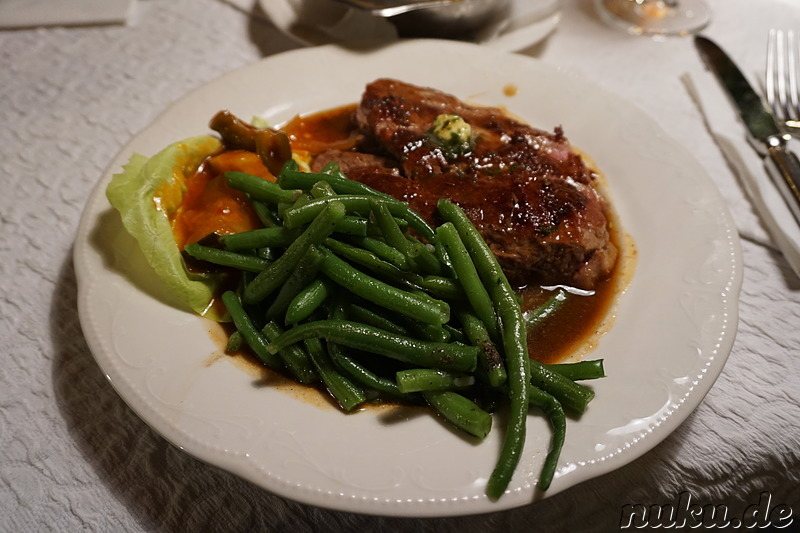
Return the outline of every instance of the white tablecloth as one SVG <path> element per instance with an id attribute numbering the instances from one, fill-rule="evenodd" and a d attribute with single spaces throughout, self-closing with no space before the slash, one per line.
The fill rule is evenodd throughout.
<path id="1" fill-rule="evenodd" d="M 773 506 L 782 503 L 800 511 L 800 284 L 759 223 L 680 80 L 681 74 L 701 67 L 690 38 L 660 40 L 623 35 L 601 24 L 590 0 L 563 0 L 563 19 L 554 35 L 522 52 L 576 72 L 625 97 L 652 116 L 695 154 L 722 192 L 743 235 L 744 278 L 737 339 L 725 369 L 699 408 L 660 445 L 629 465 L 530 506 L 489 515 L 444 519 L 405 519 L 372 517 L 308 507 L 266 492 L 230 474 L 204 464 L 168 444 L 129 409 L 102 375 L 86 346 L 76 312 L 76 284 L 71 254 L 76 225 L 88 193 L 119 148 L 175 99 L 219 75 L 267 56 L 300 46 L 260 17 L 218 0 L 141 0 L 126 25 L 34 28 L 0 31 L 0 265 L 3 362 L 0 368 L 0 530 L 5 531 L 257 531 L 533 531 L 606 531 L 618 528 L 623 504 L 672 504 L 687 490 L 696 504 L 726 505 L 734 517 L 769 491 Z M 711 0 L 715 19 L 705 32 L 727 49 L 750 74 L 762 71 L 767 30 L 771 27 L 800 30 L 800 4 L 794 0 Z"/>

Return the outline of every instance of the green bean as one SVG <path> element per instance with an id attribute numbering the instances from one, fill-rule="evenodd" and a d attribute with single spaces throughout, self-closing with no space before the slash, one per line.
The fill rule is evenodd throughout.
<path id="1" fill-rule="evenodd" d="M 422 341 L 408 337 L 393 334 L 371 326 L 344 320 L 322 320 L 313 322 L 302 323 L 288 330 L 269 345 L 268 349 L 272 354 L 291 344 L 313 337 L 320 338 L 367 352 L 384 356 L 418 366 L 463 372 L 470 372 L 475 369 L 477 362 L 477 348 L 463 345 Z"/>
<path id="2" fill-rule="evenodd" d="M 234 291 L 227 291 L 222 294 L 221 298 L 224 305 L 230 315 L 235 326 L 255 354 L 264 364 L 273 369 L 278 370 L 284 367 L 283 361 L 276 355 L 268 350 L 269 342 L 255 326 L 250 318 L 245 311 L 239 298 Z"/>
<path id="3" fill-rule="evenodd" d="M 558 461 L 566 436 L 566 420 L 564 411 L 560 403 L 551 395 L 531 385 L 528 389 L 528 396 L 529 404 L 540 408 L 543 410 L 549 421 L 553 431 L 550 448 L 544 462 L 537 485 L 540 490 L 544 491 L 548 489 L 552 481 Z"/>
<path id="4" fill-rule="evenodd" d="M 387 244 L 400 252 L 403 256 L 407 257 L 410 248 L 410 244 L 386 205 L 381 203 L 377 198 L 373 198 L 370 202 L 371 210 L 385 240 Z"/>
<path id="5" fill-rule="evenodd" d="M 442 266 L 443 270 L 443 274 L 454 274 L 452 263 L 443 245 L 437 240 L 434 244 L 434 254 Z"/>
<path id="6" fill-rule="evenodd" d="M 356 407 L 366 401 L 364 392 L 336 370 L 320 340 L 316 338 L 305 339 L 306 350 L 316 370 L 330 394 L 345 411 L 351 411 Z"/>
<path id="7" fill-rule="evenodd" d="M 238 352 L 241 348 L 244 342 L 244 340 L 241 334 L 238 330 L 234 330 L 229 336 L 226 345 L 226 353 L 233 353 Z"/>
<path id="8" fill-rule="evenodd" d="M 419 269 L 422 273 L 434 275 L 441 275 L 443 272 L 443 268 L 438 258 L 421 242 L 414 238 L 410 238 L 407 254 L 411 263 L 417 265 Z"/>
<path id="9" fill-rule="evenodd" d="M 524 312 L 523 317 L 529 330 L 539 325 L 546 319 L 556 313 L 563 305 L 567 298 L 568 293 L 564 289 L 559 289 L 549 299 L 539 306 L 534 309 Z"/>
<path id="10" fill-rule="evenodd" d="M 367 268 L 374 273 L 385 279 L 387 278 L 395 282 L 404 280 L 404 275 L 403 271 L 394 265 L 388 262 L 383 260 L 373 253 L 364 249 L 330 237 L 325 240 L 323 244 L 334 253 L 338 256 L 346 260 Z"/>
<path id="11" fill-rule="evenodd" d="M 482 282 L 477 270 L 454 225 L 450 221 L 436 228 L 437 243 L 441 243 L 452 263 L 453 268 L 475 315 L 483 322 L 491 338 L 497 343 L 500 339 L 500 328 L 495 311 L 495 307 L 489 294 Z"/>
<path id="12" fill-rule="evenodd" d="M 337 194 L 327 181 L 321 180 L 313 184 L 309 191 L 312 197 L 316 198 L 336 196 Z"/>
<path id="13" fill-rule="evenodd" d="M 450 324 L 444 324 L 443 327 L 445 329 L 449 332 L 449 336 L 451 341 L 463 344 L 467 344 L 469 342 L 466 336 L 462 330 Z"/>
<path id="14" fill-rule="evenodd" d="M 358 237 L 363 237 L 367 235 L 368 221 L 362 217 L 350 216 L 348 215 L 338 222 L 335 229 L 335 232 Z"/>
<path id="15" fill-rule="evenodd" d="M 505 383 L 507 379 L 507 375 L 502 357 L 491 339 L 487 329 L 482 321 L 472 313 L 465 310 L 458 311 L 458 318 L 462 325 L 464 332 L 472 345 L 478 346 L 480 350 L 479 362 L 489 384 L 494 387 L 499 387 Z"/>
<path id="16" fill-rule="evenodd" d="M 281 255 L 277 252 L 275 248 L 268 247 L 256 248 L 258 249 L 253 250 L 254 255 L 272 263 Z"/>
<path id="17" fill-rule="evenodd" d="M 328 351 L 331 358 L 339 369 L 355 381 L 368 388 L 397 397 L 402 396 L 395 382 L 391 380 L 377 375 L 360 364 L 347 354 L 339 344 L 328 341 Z"/>
<path id="18" fill-rule="evenodd" d="M 368 214 L 370 210 L 370 200 L 374 197 L 359 195 L 341 195 L 334 197 L 324 197 L 310 200 L 302 205 L 294 206 L 282 212 L 284 226 L 291 228 L 299 227 L 309 222 L 319 214 L 325 207 L 329 203 L 334 201 L 341 202 L 345 207 L 347 213 L 358 213 L 364 215 Z M 393 214 L 403 214 L 408 212 L 408 205 L 397 200 L 380 199 L 379 201 L 385 203 Z"/>
<path id="19" fill-rule="evenodd" d="M 358 239 L 351 239 L 350 241 L 355 243 L 359 246 L 373 253 L 379 258 L 392 264 L 400 269 L 405 269 L 409 268 L 408 258 L 398 249 L 380 240 L 373 237 L 366 236 Z"/>
<path id="20" fill-rule="evenodd" d="M 284 166 L 277 179 L 277 182 L 281 187 L 289 189 L 300 189 L 309 190 L 317 182 L 322 180 L 326 181 L 337 194 L 344 195 L 358 195 L 375 196 L 385 198 L 392 198 L 390 195 L 380 192 L 361 183 L 347 178 L 340 172 L 335 172 L 330 170 L 326 173 L 324 168 L 322 173 L 307 173 L 299 171 L 297 168 L 288 168 Z"/>
<path id="21" fill-rule="evenodd" d="M 323 279 L 317 278 L 310 283 L 290 302 L 286 311 L 285 320 L 286 324 L 294 324 L 309 317 L 328 297 L 330 292 L 327 282 Z"/>
<path id="22" fill-rule="evenodd" d="M 548 369 L 552 370 L 573 381 L 596 379 L 605 377 L 603 363 L 603 359 L 582 361 L 572 363 L 567 363 L 551 364 L 545 365 Z"/>
<path id="23" fill-rule="evenodd" d="M 333 178 L 347 180 L 348 178 L 341 169 L 340 165 L 336 161 L 331 161 L 326 163 L 320 171 L 320 173 Z"/>
<path id="24" fill-rule="evenodd" d="M 470 375 L 460 374 L 431 369 L 423 369 L 418 368 L 414 369 L 402 370 L 396 373 L 396 379 L 399 390 L 403 393 L 442 390 L 450 390 L 468 387 L 473 385 L 475 381 L 474 377 Z"/>
<path id="25" fill-rule="evenodd" d="M 332 253 L 328 253 L 321 266 L 321 271 L 331 280 L 353 293 L 367 300 L 386 308 L 414 318 L 423 322 L 435 324 L 445 324 L 449 319 L 449 307 L 447 303 L 429 298 L 423 298 L 408 291 L 404 291 L 365 274 L 342 260 Z"/>
<path id="26" fill-rule="evenodd" d="M 373 390 L 397 397 L 402 396 L 395 381 L 384 377 L 379 376 L 359 363 L 348 354 L 345 351 L 342 346 L 334 342 L 328 341 L 328 352 L 335 365 L 343 372 L 359 383 Z M 329 318 L 340 320 L 344 318 L 343 304 L 340 301 L 331 307 Z"/>
<path id="27" fill-rule="evenodd" d="M 263 228 L 226 235 L 220 237 L 220 241 L 226 250 L 235 252 L 244 250 L 268 247 L 275 247 L 286 248 L 299 236 L 300 232 L 296 230 L 290 230 L 279 226 Z"/>
<path id="28" fill-rule="evenodd" d="M 379 258 L 376 254 L 364 249 L 329 237 L 324 242 L 325 246 L 338 256 L 350 262 L 355 263 L 368 269 L 375 275 L 384 280 L 388 280 L 399 285 L 421 289 L 436 298 L 452 301 L 460 301 L 465 299 L 462 289 L 455 280 L 438 276 L 429 275 L 421 276 L 415 273 L 403 270 L 392 264 Z"/>
<path id="29" fill-rule="evenodd" d="M 453 301 L 461 301 L 466 300 L 463 290 L 456 280 L 449 278 L 434 275 L 418 276 L 409 275 L 405 276 L 408 282 L 421 289 L 438 298 Z"/>
<path id="30" fill-rule="evenodd" d="M 251 198 L 251 203 L 258 218 L 263 225 L 268 228 L 281 226 L 278 220 L 276 215 L 266 203 Z"/>
<path id="31" fill-rule="evenodd" d="M 268 320 L 276 320 L 280 318 L 285 318 L 288 308 L 292 301 L 316 276 L 325 257 L 324 253 L 314 246 L 311 246 L 301 260 L 296 268 L 281 287 L 271 304 L 267 309 L 266 316 Z"/>
<path id="32" fill-rule="evenodd" d="M 460 394 L 450 391 L 426 391 L 422 393 L 426 401 L 444 417 L 448 422 L 478 438 L 483 439 L 491 429 L 492 419 L 491 415 L 481 409 L 473 402 Z"/>
<path id="33" fill-rule="evenodd" d="M 270 263 L 262 258 L 228 251 L 201 245 L 196 243 L 185 245 L 184 250 L 188 255 L 197 259 L 218 265 L 229 267 L 252 272 L 261 272 L 268 268 Z"/>
<path id="34" fill-rule="evenodd" d="M 520 459 L 526 438 L 527 400 L 527 391 L 529 384 L 529 371 L 526 332 L 519 305 L 512 290 L 506 283 L 496 297 L 497 313 L 502 326 L 503 344 L 506 360 L 509 391 L 509 420 L 500 456 L 487 484 L 487 494 L 491 498 L 499 498 L 505 491 Z"/>
<path id="35" fill-rule="evenodd" d="M 554 396 L 564 407 L 578 414 L 583 414 L 595 394 L 591 389 L 576 383 L 561 374 L 534 360 L 531 360 L 530 370 L 531 374 L 530 383 Z"/>
<path id="36" fill-rule="evenodd" d="M 344 206 L 337 202 L 330 202 L 309 225 L 305 230 L 286 250 L 283 255 L 263 271 L 245 288 L 243 298 L 246 303 L 254 304 L 262 300 L 286 281 L 311 246 L 321 243 L 334 229 L 337 221 L 342 219 L 344 215 Z"/>
<path id="37" fill-rule="evenodd" d="M 499 458 L 487 484 L 487 495 L 493 499 L 499 498 L 506 490 L 519 461 L 525 443 L 528 402 L 528 388 L 530 384 L 530 365 L 527 350 L 526 330 L 517 298 L 494 255 L 466 214 L 457 206 L 448 200 L 440 199 L 438 203 L 439 212 L 445 220 L 452 223 L 469 254 L 482 281 L 490 296 L 501 327 L 502 345 L 506 359 L 509 393 L 509 421 Z"/>
<path id="38" fill-rule="evenodd" d="M 296 166 L 285 165 L 278 177 L 277 182 L 281 187 L 291 189 L 310 189 L 316 181 L 326 180 L 338 195 L 352 195 L 377 197 L 394 202 L 397 202 L 392 196 L 374 189 L 360 182 L 349 179 L 335 167 L 330 167 L 322 173 L 304 173 L 299 171 Z M 435 232 L 431 226 L 416 212 L 410 209 L 406 209 L 406 213 L 399 216 L 407 219 L 409 226 L 429 241 L 433 242 Z"/>
<path id="39" fill-rule="evenodd" d="M 346 308 L 346 315 L 348 319 L 376 327 L 395 334 L 409 336 L 408 329 L 383 316 L 377 312 L 360 305 L 350 303 Z"/>
<path id="40" fill-rule="evenodd" d="M 229 171 L 224 174 L 227 183 L 232 187 L 246 193 L 252 198 L 274 205 L 280 202 L 293 202 L 301 195 L 300 191 L 283 189 L 275 183 L 265 179 L 242 172 L 234 171 Z"/>
<path id="41" fill-rule="evenodd" d="M 318 379 L 307 353 L 297 345 L 291 345 L 285 347 L 277 353 L 285 365 L 300 383 L 309 384 L 314 382 Z M 269 321 L 262 329 L 262 334 L 271 342 L 283 333 L 283 329 L 273 321 Z"/>

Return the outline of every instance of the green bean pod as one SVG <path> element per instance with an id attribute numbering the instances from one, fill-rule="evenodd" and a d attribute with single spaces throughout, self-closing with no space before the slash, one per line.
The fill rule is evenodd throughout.
<path id="1" fill-rule="evenodd" d="M 485 378 L 492 387 L 501 387 L 507 381 L 507 375 L 502 357 L 490 336 L 483 322 L 479 318 L 469 311 L 462 310 L 458 312 L 458 317 L 464 331 L 471 344 L 480 348 L 480 355 L 479 359 L 481 370 L 485 373 Z"/>
<path id="2" fill-rule="evenodd" d="M 250 197 L 267 203 L 272 205 L 276 205 L 281 202 L 288 202 L 293 203 L 300 195 L 301 191 L 283 189 L 275 183 L 265 179 L 242 172 L 236 171 L 229 171 L 224 174 L 226 182 L 232 187 L 247 193 Z"/>
<path id="3" fill-rule="evenodd" d="M 554 396 L 564 407 L 577 414 L 583 414 L 596 393 L 590 389 L 573 381 L 557 372 L 534 360 L 531 360 L 530 369 L 530 383 Z"/>
<path id="4" fill-rule="evenodd" d="M 542 409 L 549 421 L 553 431 L 550 448 L 544 462 L 537 485 L 540 490 L 544 491 L 548 489 L 552 481 L 558 461 L 566 436 L 566 419 L 564 411 L 560 403 L 551 395 L 531 385 L 528 390 L 528 394 L 529 404 Z"/>
<path id="5" fill-rule="evenodd" d="M 281 257 L 271 264 L 245 287 L 243 297 L 245 303 L 252 304 L 260 302 L 287 280 L 311 246 L 319 244 L 334 231 L 337 222 L 344 217 L 344 205 L 334 201 L 327 204 L 311 222 L 302 234 L 289 246 Z"/>
<path id="6" fill-rule="evenodd" d="M 279 226 L 263 228 L 226 235 L 220 237 L 220 241 L 226 250 L 234 252 L 245 250 L 269 247 L 287 248 L 299 236 L 300 232 L 296 230 L 289 230 Z"/>
<path id="7" fill-rule="evenodd" d="M 426 391 L 422 393 L 425 400 L 445 418 L 450 423 L 476 437 L 482 439 L 490 432 L 492 424 L 492 417 L 469 399 L 457 393 L 450 391 Z"/>
<path id="8" fill-rule="evenodd" d="M 568 292 L 560 288 L 542 304 L 534 309 L 524 312 L 523 317 L 529 331 L 542 323 L 549 317 L 553 315 L 562 308 L 567 298 Z"/>
<path id="9" fill-rule="evenodd" d="M 325 254 L 316 247 L 312 245 L 301 260 L 296 268 L 281 287 L 266 312 L 266 316 L 268 320 L 273 320 L 284 319 L 289 306 L 294 298 L 307 286 L 312 282 L 317 275 L 321 265 L 325 258 Z"/>
<path id="10" fill-rule="evenodd" d="M 437 240 L 445 249 L 458 279 L 471 306 L 474 314 L 483 322 L 491 338 L 497 343 L 500 339 L 500 327 L 495 311 L 495 307 L 487 290 L 483 284 L 476 268 L 456 229 L 452 223 L 448 222 L 436 228 Z"/>
<path id="11" fill-rule="evenodd" d="M 353 293 L 380 306 L 431 324 L 443 324 L 449 321 L 449 307 L 447 303 L 433 298 L 424 298 L 408 291 L 404 291 L 361 272 L 342 260 L 332 253 L 328 253 L 321 266 L 321 271 L 331 280 Z"/>
<path id="12" fill-rule="evenodd" d="M 321 341 L 317 337 L 304 340 L 307 352 L 319 376 L 330 394 L 345 411 L 351 411 L 367 400 L 363 391 L 351 381 L 337 371 L 330 359 Z"/>
<path id="13" fill-rule="evenodd" d="M 307 353 L 297 345 L 289 345 L 276 353 L 281 358 L 285 365 L 300 383 L 306 384 L 310 384 L 317 380 L 317 376 Z M 267 323 L 262 329 L 262 334 L 271 342 L 282 334 L 284 330 L 273 321 Z"/>
<path id="14" fill-rule="evenodd" d="M 472 346 L 424 341 L 390 333 L 375 327 L 344 320 L 322 320 L 313 322 L 302 323 L 288 330 L 269 345 L 268 351 L 274 353 L 289 345 L 310 338 L 320 338 L 369 353 L 381 355 L 418 366 L 460 372 L 473 372 L 477 364 L 477 348 Z"/>
<path id="15" fill-rule="evenodd" d="M 396 373 L 396 379 L 399 390 L 403 393 L 460 389 L 471 386 L 475 383 L 474 377 L 470 375 L 461 374 L 432 369 L 418 369 L 401 370 Z"/>
<path id="16" fill-rule="evenodd" d="M 245 311 L 236 293 L 232 291 L 227 291 L 222 294 L 221 298 L 223 303 L 231 317 L 237 330 L 256 355 L 264 364 L 273 369 L 279 370 L 284 367 L 283 361 L 275 353 L 268 350 L 269 342 L 255 326 L 251 319 Z"/>
<path id="17" fill-rule="evenodd" d="M 282 187 L 286 189 L 297 189 L 310 190 L 317 181 L 326 181 L 335 192 L 340 195 L 359 195 L 372 196 L 393 199 L 390 195 L 375 190 L 360 182 L 348 179 L 340 172 L 335 172 L 331 166 L 327 173 L 324 168 L 322 173 L 310 173 L 302 172 L 295 168 L 284 166 L 277 179 L 277 183 Z"/>
<path id="18" fill-rule="evenodd" d="M 312 220 L 324 209 L 326 205 L 334 201 L 343 203 L 347 213 L 358 213 L 366 216 L 371 210 L 371 201 L 374 197 L 359 195 L 340 195 L 335 197 L 325 197 L 307 200 L 301 205 L 293 206 L 282 212 L 284 226 L 291 229 L 307 224 Z M 393 214 L 403 215 L 408 211 L 408 205 L 397 200 L 379 199 L 378 201 L 385 203 Z"/>
<path id="19" fill-rule="evenodd" d="M 478 231 L 463 211 L 453 203 L 441 198 L 438 203 L 439 212 L 445 220 L 452 223 L 463 243 L 491 299 L 501 327 L 502 346 L 506 360 L 509 396 L 509 420 L 500 455 L 487 484 L 487 496 L 497 500 L 505 492 L 518 463 L 525 443 L 528 405 L 528 390 L 530 383 L 530 360 L 528 356 L 526 330 L 517 296 L 511 287 L 496 258 Z"/>
<path id="20" fill-rule="evenodd" d="M 202 261 L 218 265 L 256 273 L 260 272 L 266 269 L 270 263 L 266 260 L 262 258 L 250 255 L 237 253 L 201 245 L 197 243 L 193 243 L 185 246 L 184 251 L 190 256 Z"/>
<path id="21" fill-rule="evenodd" d="M 309 317 L 312 313 L 320 307 L 330 294 L 330 290 L 325 279 L 317 278 L 310 283 L 296 295 L 294 299 L 290 302 L 286 311 L 285 320 L 285 324 L 294 324 Z"/>
<path id="22" fill-rule="evenodd" d="M 573 381 L 597 379 L 605 377 L 603 359 L 589 360 L 572 363 L 568 363 L 550 364 L 544 366 Z"/>

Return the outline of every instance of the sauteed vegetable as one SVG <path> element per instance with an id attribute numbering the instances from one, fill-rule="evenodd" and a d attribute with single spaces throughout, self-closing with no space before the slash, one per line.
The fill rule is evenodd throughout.
<path id="1" fill-rule="evenodd" d="M 231 320 L 235 328 L 227 345 L 235 351 L 246 345 L 263 365 L 306 384 L 321 384 L 345 412 L 378 398 L 429 406 L 447 421 L 475 438 L 482 439 L 491 431 L 493 411 L 506 408 L 510 414 L 501 452 L 487 485 L 487 496 L 496 500 L 505 492 L 524 449 L 527 419 L 533 406 L 549 419 L 554 434 L 537 486 L 546 491 L 553 478 L 566 432 L 565 410 L 581 415 L 595 394 L 576 380 L 603 377 L 602 361 L 547 366 L 529 358 L 527 337 L 546 317 L 556 313 L 567 295 L 561 290 L 539 307 L 523 314 L 518 296 L 478 230 L 455 203 L 441 198 L 437 210 L 444 223 L 434 228 L 405 203 L 346 177 L 334 162 L 317 173 L 301 171 L 280 134 L 267 134 L 224 114 L 214 120 L 231 139 L 223 138 L 224 146 L 256 151 L 275 181 L 243 171 L 224 171 L 224 183 L 262 226 L 242 225 L 243 229 L 182 244 L 162 260 L 157 249 L 147 255 L 157 272 L 168 263 L 173 287 L 191 287 L 190 306 L 199 313 L 217 320 Z M 189 139 L 160 155 L 163 164 L 173 164 L 186 156 L 185 173 L 203 150 L 218 151 L 220 144 Z M 135 185 L 131 176 L 122 176 L 109 187 L 109 199 L 126 217 L 125 195 Z M 127 218 L 126 226 L 134 235 L 144 220 L 164 237 L 165 223 L 141 209 Z M 184 176 L 172 174 L 177 183 L 167 184 L 166 189 L 185 187 Z M 147 163 L 137 160 L 135 171 L 160 162 L 159 156 Z M 175 257 L 182 258 L 191 267 L 179 272 Z M 143 247 L 155 231 L 148 229 L 140 240 Z M 224 307 L 215 309 L 206 302 L 218 300 Z M 155 195 L 153 186 L 138 195 Z M 163 207 L 177 210 L 179 201 Z"/>
<path id="2" fill-rule="evenodd" d="M 563 406 L 581 414 L 594 393 L 561 374 L 572 372 L 571 377 L 597 377 L 597 373 L 581 374 L 582 366 L 560 365 L 551 369 L 527 358 L 527 327 L 517 296 L 481 236 L 459 208 L 447 200 L 440 201 L 439 210 L 446 223 L 433 230 L 401 203 L 344 178 L 333 165 L 322 173 L 301 173 L 293 162 L 287 162 L 274 183 L 235 172 L 226 173 L 227 182 L 265 205 L 282 225 L 224 236 L 215 248 L 194 244 L 186 246 L 185 253 L 218 265 L 239 268 L 245 281 L 238 289 L 226 291 L 221 297 L 243 339 L 268 367 L 289 372 L 303 384 L 319 379 L 346 412 L 355 409 L 377 391 L 413 403 L 427 403 L 448 421 L 473 436 L 483 439 L 491 428 L 490 410 L 499 397 L 506 399 L 511 415 L 501 455 L 487 487 L 487 495 L 498 499 L 506 489 L 523 450 L 529 406 L 540 408 L 550 420 L 555 434 L 538 486 L 546 490 L 552 479 L 566 428 Z M 363 236 L 336 229 L 346 217 L 363 221 Z M 262 259 L 264 247 L 277 257 L 272 261 Z M 547 302 L 537 314 L 552 312 L 552 302 Z M 377 360 L 381 357 L 393 360 L 391 365 Z M 420 234 L 428 235 L 433 242 L 426 242 Z M 601 361 L 590 364 L 596 372 Z"/>

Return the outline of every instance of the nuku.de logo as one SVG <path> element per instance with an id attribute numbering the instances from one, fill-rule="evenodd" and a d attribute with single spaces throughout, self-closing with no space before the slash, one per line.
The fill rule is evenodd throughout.
<path id="1" fill-rule="evenodd" d="M 729 516 L 728 506 L 721 504 L 710 504 L 702 505 L 692 502 L 692 496 L 687 490 L 680 494 L 676 504 L 653 505 L 646 506 L 640 503 L 623 505 L 619 525 L 620 529 L 641 528 L 736 528 L 785 528 L 792 524 L 792 508 L 786 504 L 774 504 L 771 493 L 765 491 L 760 493 L 758 503 L 751 504 L 744 511 L 741 517 Z"/>

